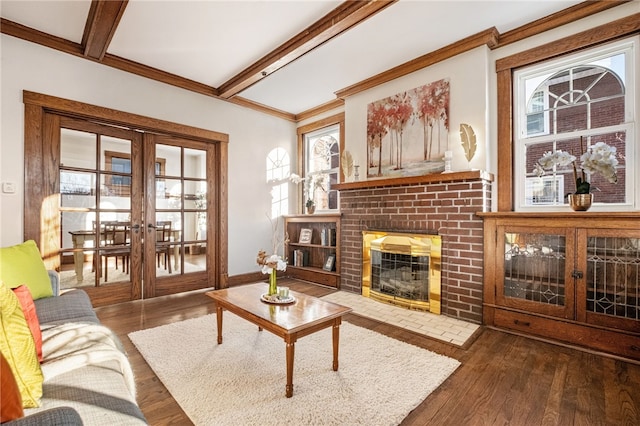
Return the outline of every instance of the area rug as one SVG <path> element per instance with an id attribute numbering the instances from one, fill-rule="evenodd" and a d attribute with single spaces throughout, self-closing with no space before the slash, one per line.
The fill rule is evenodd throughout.
<path id="1" fill-rule="evenodd" d="M 285 344 L 282 339 L 230 313 L 225 311 L 223 326 L 223 344 L 216 344 L 216 318 L 214 314 L 131 333 L 129 337 L 150 366 L 195 425 L 397 425 L 460 365 L 458 361 L 345 322 L 340 327 L 339 371 L 332 371 L 332 329 L 326 329 L 300 339 L 296 342 L 293 379 L 294 389 L 292 398 L 285 398 L 286 371 Z"/>

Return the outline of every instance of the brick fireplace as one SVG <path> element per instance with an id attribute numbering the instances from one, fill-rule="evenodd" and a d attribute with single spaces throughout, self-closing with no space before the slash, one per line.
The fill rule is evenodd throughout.
<path id="1" fill-rule="evenodd" d="M 345 183 L 333 186 L 340 191 L 341 231 L 341 289 L 361 294 L 363 274 L 363 231 L 376 230 L 416 233 L 437 233 L 441 238 L 441 314 L 481 324 L 482 320 L 483 280 L 483 221 L 475 213 L 490 210 L 492 175 L 481 171 L 469 171 L 444 174 L 435 174 L 417 177 L 395 178 Z"/>

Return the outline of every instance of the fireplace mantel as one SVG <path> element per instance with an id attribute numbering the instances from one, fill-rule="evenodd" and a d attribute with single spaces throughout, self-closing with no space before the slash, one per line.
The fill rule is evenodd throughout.
<path id="1" fill-rule="evenodd" d="M 493 182 L 493 175 L 488 172 L 480 170 L 472 170 L 470 171 L 463 171 L 447 173 L 438 173 L 419 176 L 399 177 L 375 179 L 336 184 L 332 184 L 331 188 L 339 191 L 356 190 L 378 187 L 388 187 L 429 183 L 450 182 L 464 180 L 483 180 Z"/>

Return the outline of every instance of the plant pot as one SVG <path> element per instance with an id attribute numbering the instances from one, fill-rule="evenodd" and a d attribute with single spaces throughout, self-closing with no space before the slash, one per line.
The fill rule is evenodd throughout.
<path id="1" fill-rule="evenodd" d="M 593 200 L 593 194 L 589 193 L 587 194 L 569 194 L 568 196 L 569 204 L 574 211 L 587 211 L 591 207 Z"/>
<path id="2" fill-rule="evenodd" d="M 313 214 L 315 211 L 315 205 L 310 205 L 312 206 L 307 206 L 306 208 L 307 214 Z"/>

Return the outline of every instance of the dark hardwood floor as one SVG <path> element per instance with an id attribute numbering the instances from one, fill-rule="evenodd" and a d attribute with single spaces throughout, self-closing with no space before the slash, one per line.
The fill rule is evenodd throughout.
<path id="1" fill-rule="evenodd" d="M 403 420 L 402 426 L 440 425 L 640 425 L 640 365 L 484 328 L 472 344 L 463 349 L 391 326 L 355 315 L 347 315 L 346 320 L 352 323 L 459 360 L 462 364 L 444 383 Z M 126 335 L 131 332 L 213 313 L 212 301 L 202 291 L 96 308 L 99 318 L 120 336 L 131 360 L 136 378 L 138 402 L 151 425 L 189 425 L 190 421 L 146 363 Z M 334 290 L 312 284 L 293 280 L 280 280 L 293 290 L 316 296 L 322 296 Z"/>

